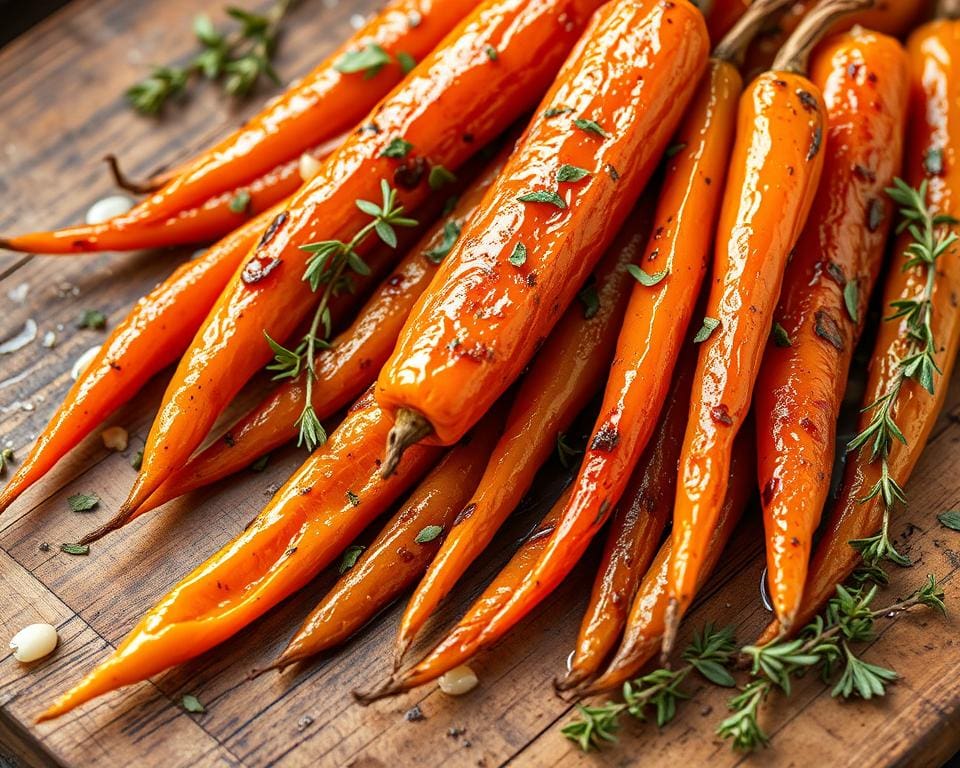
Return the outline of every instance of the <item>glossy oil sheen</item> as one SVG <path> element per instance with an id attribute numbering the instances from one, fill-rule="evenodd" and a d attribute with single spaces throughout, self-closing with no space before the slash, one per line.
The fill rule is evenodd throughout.
<path id="1" fill-rule="evenodd" d="M 409 407 L 426 417 L 434 428 L 431 440 L 447 445 L 459 438 L 518 376 L 613 238 L 659 160 L 706 63 L 707 37 L 702 16 L 684 0 L 669 3 L 621 1 L 605 5 L 548 93 L 499 181 L 487 195 L 483 208 L 412 313 L 394 353 L 379 377 L 377 397 L 388 411 Z M 563 162 L 586 169 L 592 175 L 576 183 L 557 184 L 556 172 Z M 556 190 L 565 201 L 562 209 L 548 203 L 519 202 L 519 195 Z M 516 268 L 507 260 L 519 243 L 527 249 L 526 263 Z M 596 121 L 608 135 L 602 136 L 575 126 L 576 119 Z M 550 116 L 545 110 L 565 108 L 572 111 Z"/>
<path id="2" fill-rule="evenodd" d="M 906 180 L 912 187 L 928 180 L 928 205 L 936 212 L 960 215 L 960 21 L 941 20 L 928 23 L 910 35 L 907 48 L 910 61 L 911 97 L 905 163 Z M 890 475 L 903 488 L 914 469 L 943 405 L 960 342 L 960 248 L 956 244 L 938 259 L 938 275 L 934 290 L 932 328 L 938 345 L 937 362 L 944 374 L 935 376 L 935 396 L 931 396 L 913 381 L 905 382 L 896 409 L 896 421 L 905 436 L 906 446 L 895 441 L 888 458 Z M 834 585 L 843 581 L 859 562 L 859 556 L 847 542 L 876 534 L 882 523 L 882 507 L 879 501 L 858 502 L 877 481 L 881 465 L 867 462 L 869 455 L 860 454 L 846 463 L 843 485 L 823 538 L 815 551 L 796 625 L 802 626 L 834 592 Z M 863 404 L 869 404 L 885 391 L 904 350 L 901 322 L 881 323 L 873 352 Z M 894 267 L 889 271 L 882 298 L 885 307 L 898 298 L 919 296 L 924 281 L 918 270 L 901 271 L 897 265 L 909 240 L 903 235 L 896 243 Z M 931 148 L 943 151 L 943 173 L 931 173 L 924 162 Z M 779 627 L 771 624 L 764 637 L 775 635 Z M 869 422 L 869 413 L 861 417 L 860 430 Z"/>
<path id="3" fill-rule="evenodd" d="M 771 340 L 767 344 L 754 399 L 757 422 L 758 477 L 767 538 L 767 569 L 771 596 L 777 615 L 790 618 L 796 612 L 805 580 L 812 541 L 828 492 L 834 457 L 837 418 L 846 387 L 851 356 L 863 326 L 871 292 L 883 262 L 888 234 L 897 212 L 885 191 L 900 174 L 908 100 L 908 65 L 906 52 L 895 39 L 864 30 L 834 37 L 816 51 L 810 79 L 822 89 L 827 117 L 824 173 L 807 223 L 785 274 L 784 289 L 774 318 L 788 334 L 792 346 L 780 348 Z M 844 288 L 852 280 L 857 286 L 856 321 L 845 306 Z M 833 341 L 817 333 L 820 323 L 829 326 Z"/>
<path id="4" fill-rule="evenodd" d="M 314 578 L 374 519 L 385 510 L 439 458 L 439 449 L 419 446 L 397 475 L 380 480 L 378 455 L 390 426 L 369 392 L 355 404 L 342 425 L 332 435 L 325 446 L 310 457 L 244 531 L 171 589 L 125 638 L 115 651 L 78 685 L 58 700 L 43 717 L 54 717 L 100 694 L 147 678 L 195 656 L 222 642 Z M 351 502 L 348 491 L 360 499 L 359 505 Z"/>
<path id="5" fill-rule="evenodd" d="M 681 461 L 675 508 L 671 565 L 671 593 L 683 611 L 692 599 L 707 545 L 725 496 L 733 441 L 747 415 L 763 349 L 769 335 L 788 257 L 805 223 L 822 170 L 824 118 L 820 90 L 805 77 L 784 72 L 767 72 L 757 78 L 746 90 L 740 102 L 737 136 L 733 149 L 717 232 L 715 257 L 706 314 L 720 323 L 701 347 Z"/>

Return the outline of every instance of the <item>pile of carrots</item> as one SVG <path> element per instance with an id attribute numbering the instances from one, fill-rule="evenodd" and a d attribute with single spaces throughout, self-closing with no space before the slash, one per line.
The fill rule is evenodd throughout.
<path id="1" fill-rule="evenodd" d="M 701 10 L 687 0 L 393 0 L 334 54 L 240 131 L 158 180 L 130 212 L 104 223 L 0 239 L 6 249 L 65 254 L 214 242 L 137 304 L 113 331 L 0 496 L 1 512 L 152 377 L 176 362 L 130 495 L 109 521 L 80 541 L 85 546 L 173 499 L 239 471 L 283 444 L 299 440 L 311 453 L 246 530 L 172 588 L 109 656 L 39 717 L 51 719 L 115 688 L 145 680 L 226 640 L 340 560 L 343 574 L 270 667 L 284 668 L 342 643 L 412 587 L 397 635 L 394 674 L 359 698 L 370 700 L 434 681 L 504 636 L 560 584 L 602 530 L 607 538 L 569 670 L 556 686 L 579 696 L 616 688 L 674 645 L 678 628 L 758 487 L 766 531 L 768 585 L 775 616 L 763 639 L 783 638 L 809 621 L 864 558 L 899 557 L 886 533 L 941 406 L 960 342 L 960 226 L 949 214 L 960 214 L 960 1 L 945 0 L 931 20 L 922 0 L 714 0 Z M 437 608 L 486 549 L 510 545 L 497 535 L 558 445 L 595 397 L 600 411 L 568 488 L 471 608 L 421 660 L 408 662 L 409 649 Z M 828 502 L 838 420 L 854 349 L 863 333 L 875 338 L 859 435 L 848 450 L 840 496 Z M 219 417 L 248 381 L 267 365 L 278 385 L 219 439 L 201 449 Z M 363 531 L 391 510 L 392 515 L 365 551 L 352 544 Z M 888 318 L 866 327 L 875 303 Z M 813 537 L 830 507 L 815 551 Z"/>

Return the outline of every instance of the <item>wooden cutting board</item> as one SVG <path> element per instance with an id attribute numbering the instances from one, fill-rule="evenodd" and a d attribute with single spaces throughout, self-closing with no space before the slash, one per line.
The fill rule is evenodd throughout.
<path id="1" fill-rule="evenodd" d="M 117 507 L 134 479 L 129 457 L 141 447 L 163 388 L 163 376 L 109 422 L 129 429 L 132 443 L 124 455 L 107 453 L 95 434 L 0 519 L 0 638 L 8 638 L 28 622 L 45 621 L 58 626 L 62 644 L 50 659 L 25 667 L 8 655 L 0 661 L 0 755 L 30 766 L 58 763 L 71 766 L 346 765 L 495 766 L 511 762 L 522 765 L 760 765 L 939 765 L 960 747 L 960 587 L 960 534 L 940 527 L 934 515 L 959 504 L 960 490 L 960 383 L 954 382 L 948 406 L 908 489 L 912 507 L 895 521 L 899 544 L 919 565 L 895 573 L 889 598 L 909 592 L 929 570 L 944 578 L 951 615 L 946 619 L 921 612 L 883 624 L 865 658 L 896 667 L 904 676 L 880 702 L 838 703 L 817 679 L 802 680 L 789 701 L 775 697 L 764 711 L 764 723 L 774 736 L 773 747 L 752 758 L 735 755 L 712 735 L 725 710 L 726 692 L 703 688 L 667 729 L 627 722 L 618 745 L 585 757 L 558 733 L 572 708 L 552 694 L 551 682 L 570 652 L 596 563 L 595 551 L 519 631 L 474 663 L 482 684 L 466 698 L 450 699 L 431 686 L 364 709 L 353 703 L 350 690 L 371 685 L 386 673 L 399 608 L 388 610 L 347 646 L 301 671 L 246 680 L 247 671 L 272 659 L 336 576 L 330 573 L 224 645 L 166 675 L 99 700 L 53 723 L 34 725 L 31 718 L 107 653 L 171 585 L 240 530 L 303 457 L 295 450 L 276 455 L 264 473 L 247 475 L 182 500 L 94 546 L 89 557 L 72 557 L 57 550 Z M 191 155 L 256 109 L 255 102 L 233 110 L 208 87 L 158 121 L 139 118 L 126 106 L 121 93 L 152 64 L 184 60 L 191 52 L 190 21 L 199 9 L 217 15 L 220 5 L 206 0 L 76 0 L 0 52 L 0 233 L 81 222 L 88 205 L 112 189 L 100 157 L 116 152 L 135 176 Z M 75 329 L 82 309 L 102 309 L 115 325 L 133 303 L 191 251 L 185 250 L 61 258 L 0 254 L 0 340 L 18 332 L 29 318 L 57 334 L 57 346 L 47 351 L 38 342 L 0 360 L 0 444 L 23 456 L 69 387 L 71 365 L 83 351 L 102 340 L 102 332 Z M 763 562 L 757 508 L 752 508 L 689 625 L 711 621 L 734 624 L 740 639 L 748 642 L 768 619 L 757 592 Z M 302 0 L 284 38 L 277 68 L 287 81 L 307 70 L 349 32 L 352 16 L 375 8 L 375 0 Z M 437 631 L 459 615 L 550 502 L 562 472 L 556 464 L 544 468 L 544 481 L 436 619 Z M 93 515 L 71 513 L 65 499 L 78 491 L 96 492 L 104 501 Z M 205 703 L 206 714 L 189 716 L 177 704 L 186 692 Z M 403 713 L 418 704 L 424 719 L 410 722 Z"/>

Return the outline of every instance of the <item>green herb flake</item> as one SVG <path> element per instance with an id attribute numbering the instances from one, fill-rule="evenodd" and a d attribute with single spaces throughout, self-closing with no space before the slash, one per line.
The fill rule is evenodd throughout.
<path id="1" fill-rule="evenodd" d="M 14 454 L 12 449 L 8 447 L 0 451 L 0 473 L 4 473 L 8 464 L 10 464 L 14 459 Z"/>
<path id="2" fill-rule="evenodd" d="M 268 453 L 262 456 L 255 461 L 250 466 L 251 471 L 256 472 L 263 472 L 267 466 L 269 462 L 271 455 Z"/>
<path id="3" fill-rule="evenodd" d="M 334 69 L 343 74 L 363 73 L 366 79 L 370 79 L 380 72 L 382 68 L 391 62 L 391 57 L 381 46 L 375 43 L 371 43 L 358 51 L 352 51 L 345 54 L 334 64 Z"/>
<path id="4" fill-rule="evenodd" d="M 559 169 L 557 175 L 557 179 L 559 183 L 574 183 L 592 175 L 590 172 L 583 168 L 568 164 L 564 164 Z"/>
<path id="5" fill-rule="evenodd" d="M 669 270 L 665 269 L 659 272 L 651 274 L 647 273 L 640 267 L 634 264 L 629 264 L 627 268 L 628 273 L 643 286 L 648 287 L 653 287 L 660 283 L 669 274 Z"/>
<path id="6" fill-rule="evenodd" d="M 938 521 L 944 526 L 955 531 L 960 531 L 960 511 L 956 510 L 950 510 L 938 515 Z"/>
<path id="7" fill-rule="evenodd" d="M 787 331 L 778 323 L 774 323 L 772 330 L 772 336 L 774 343 L 777 347 L 784 348 L 792 347 L 792 341 Z"/>
<path id="8" fill-rule="evenodd" d="M 394 158 L 397 159 L 406 157 L 413 148 L 413 144 L 399 137 L 394 137 L 380 155 L 382 157 Z"/>
<path id="9" fill-rule="evenodd" d="M 237 214 L 244 214 L 248 209 L 251 202 L 251 196 L 249 191 L 245 189 L 239 189 L 231 199 L 228 206 L 231 212 Z"/>
<path id="10" fill-rule="evenodd" d="M 485 47 L 484 51 L 490 61 L 498 61 L 499 57 L 499 54 L 496 48 L 490 45 Z"/>
<path id="11" fill-rule="evenodd" d="M 858 323 L 859 286 L 858 279 L 854 279 L 848 280 L 844 287 L 843 294 L 845 306 L 848 314 L 850 318 L 854 323 Z"/>
<path id="12" fill-rule="evenodd" d="M 62 543 L 60 546 L 61 551 L 67 554 L 80 556 L 84 556 L 88 555 L 90 550 L 89 545 L 84 545 L 73 543 Z"/>
<path id="13" fill-rule="evenodd" d="M 136 452 L 132 457 L 130 462 L 133 469 L 137 471 L 141 469 L 143 458 L 144 451 L 141 449 Z"/>
<path id="14" fill-rule="evenodd" d="M 352 506 L 356 507 L 360 505 L 360 499 L 358 495 L 352 491 L 348 490 L 346 494 L 348 500 Z"/>
<path id="15" fill-rule="evenodd" d="M 356 563 L 365 548 L 359 545 L 352 545 L 343 552 L 338 568 L 338 573 L 342 574 L 351 569 Z"/>
<path id="16" fill-rule="evenodd" d="M 100 498 L 94 494 L 78 493 L 71 496 L 67 499 L 68 504 L 71 510 L 75 512 L 88 512 L 96 508 L 100 502 Z"/>
<path id="17" fill-rule="evenodd" d="M 408 53 L 404 52 L 398 52 L 396 55 L 397 61 L 400 66 L 403 73 L 407 74 L 413 70 L 416 66 L 416 61 L 414 57 Z"/>
<path id="18" fill-rule="evenodd" d="M 461 226 L 456 220 L 452 219 L 444 223 L 441 242 L 436 246 L 424 252 L 424 257 L 431 262 L 435 264 L 439 264 L 454 246 L 461 233 Z"/>
<path id="19" fill-rule="evenodd" d="M 552 107 L 547 109 L 543 112 L 543 116 L 548 119 L 554 117 L 572 112 L 572 109 L 565 107 Z"/>
<path id="20" fill-rule="evenodd" d="M 683 142 L 678 142 L 668 147 L 665 153 L 665 157 L 668 159 L 673 157 L 682 151 L 687 147 L 687 143 Z"/>
<path id="21" fill-rule="evenodd" d="M 425 544 L 433 541 L 439 537 L 442 534 L 443 530 L 442 526 L 436 525 L 430 525 L 425 527 L 419 532 L 415 538 L 415 542 L 419 544 Z"/>
<path id="22" fill-rule="evenodd" d="M 596 316 L 600 308 L 600 301 L 594 282 L 588 284 L 579 292 L 577 297 L 583 306 L 583 317 L 588 320 Z"/>
<path id="23" fill-rule="evenodd" d="M 516 198 L 519 202 L 549 203 L 561 209 L 567 208 L 565 201 L 556 192 L 552 191 L 541 190 L 533 192 L 526 193 Z"/>
<path id="24" fill-rule="evenodd" d="M 520 267 L 526 262 L 527 256 L 527 250 L 525 245 L 518 242 L 515 246 L 513 251 L 508 258 L 510 264 L 516 267 Z"/>
<path id="25" fill-rule="evenodd" d="M 105 328 L 107 323 L 107 318 L 104 313 L 98 310 L 88 310 L 83 311 L 77 323 L 77 328 L 84 329 L 101 330 Z"/>
<path id="26" fill-rule="evenodd" d="M 206 712 L 206 709 L 196 696 L 189 694 L 185 694 L 181 700 L 181 706 L 186 712 L 194 714 L 201 714 Z"/>
<path id="27" fill-rule="evenodd" d="M 716 328 L 720 326 L 720 321 L 718 319 L 710 317 L 704 317 L 702 325 L 692 341 L 695 343 L 702 343 L 708 339 Z"/>
<path id="28" fill-rule="evenodd" d="M 573 121 L 575 126 L 576 127 L 581 130 L 598 135 L 605 138 L 610 135 L 604 130 L 600 124 L 593 120 L 582 118 L 578 118 Z"/>
<path id="29" fill-rule="evenodd" d="M 445 185 L 456 181 L 456 176 L 441 165 L 434 165 L 430 170 L 428 178 L 428 184 L 431 190 L 437 190 Z"/>
<path id="30" fill-rule="evenodd" d="M 927 173 L 934 175 L 938 175 L 942 174 L 944 169 L 943 156 L 943 150 L 940 148 L 929 148 L 924 155 L 924 166 Z"/>

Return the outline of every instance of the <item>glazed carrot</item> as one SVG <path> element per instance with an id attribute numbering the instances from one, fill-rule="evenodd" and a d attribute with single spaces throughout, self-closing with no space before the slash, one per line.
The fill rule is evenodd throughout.
<path id="1" fill-rule="evenodd" d="M 665 618 L 669 597 L 667 588 L 669 563 L 672 549 L 672 543 L 669 536 L 661 546 L 643 580 L 631 605 L 624 635 L 615 655 L 602 675 L 576 690 L 576 695 L 582 696 L 614 689 L 638 674 L 642 668 L 659 650 L 665 626 Z M 736 437 L 726 494 L 715 526 L 711 532 L 698 587 L 703 585 L 716 565 L 753 492 L 752 480 L 754 461 L 752 430 L 745 429 Z"/>
<path id="2" fill-rule="evenodd" d="M 931 371 L 933 395 L 913 378 L 904 378 L 901 360 L 914 352 L 905 317 L 881 324 L 871 360 L 860 425 L 861 433 L 884 411 L 877 408 L 877 400 L 892 394 L 889 410 L 905 441 L 889 440 L 885 459 L 872 456 L 872 441 L 848 456 L 839 498 L 814 555 L 794 627 L 805 625 L 861 561 L 861 555 L 848 542 L 870 538 L 879 531 L 886 535 L 888 511 L 882 495 L 867 499 L 887 471 L 887 479 L 901 489 L 910 477 L 942 408 L 960 343 L 960 311 L 954 298 L 960 294 L 960 246 L 955 242 L 937 257 L 935 271 L 918 265 L 902 270 L 895 264 L 885 281 L 883 300 L 887 315 L 896 312 L 895 302 L 929 299 L 929 319 L 934 343 L 933 358 L 940 371 Z M 926 183 L 925 206 L 931 215 L 960 214 L 960 114 L 960 3 L 943 3 L 942 18 L 922 26 L 909 37 L 907 49 L 910 63 L 911 96 L 905 166 L 907 183 L 919 187 Z M 906 231 L 897 242 L 895 252 L 901 265 L 913 237 Z M 935 227 L 935 237 L 943 243 L 951 232 L 960 234 L 960 225 Z M 774 621 L 761 638 L 763 643 L 781 634 L 781 627 Z"/>
<path id="3" fill-rule="evenodd" d="M 182 359 L 147 440 L 141 472 L 119 514 L 130 514 L 199 446 L 228 402 L 251 376 L 271 359 L 271 350 L 264 340 L 264 333 L 279 341 L 287 340 L 315 305 L 315 297 L 304 271 L 327 278 L 326 295 L 336 274 L 329 262 L 346 263 L 347 243 L 379 219 L 368 211 L 392 179 L 384 206 L 412 210 L 467 160 L 476 148 L 488 143 L 543 92 L 598 0 L 486 0 L 388 96 L 364 123 L 378 128 L 354 133 L 266 230 L 263 239 L 228 285 Z M 332 246 L 341 257 L 338 261 L 323 252 L 309 260 L 301 245 Z"/>
<path id="4" fill-rule="evenodd" d="M 281 669 L 335 646 L 345 640 L 396 598 L 424 572 L 442 542 L 441 533 L 446 531 L 477 485 L 502 425 L 502 418 L 492 415 L 455 446 L 427 476 L 383 529 L 376 539 L 308 617 L 271 668 Z"/>
<path id="5" fill-rule="evenodd" d="M 460 198 L 451 214 L 434 225 L 410 251 L 368 300 L 351 325 L 330 342 L 330 348 L 318 354 L 313 402 L 317 417 L 322 420 L 334 414 L 368 387 L 392 350 L 401 326 L 418 296 L 426 289 L 446 251 L 501 170 L 510 150 L 509 145 L 493 160 Z M 128 519 L 132 519 L 179 496 L 246 468 L 260 457 L 297 437 L 296 419 L 304 407 L 305 389 L 302 376 L 285 382 L 227 430 L 231 440 L 217 440 L 173 473 Z"/>
<path id="6" fill-rule="evenodd" d="M 768 583 L 775 613 L 788 631 L 801 599 L 812 542 L 830 486 L 838 415 L 844 397 L 851 358 L 863 325 L 872 289 L 880 270 L 895 209 L 884 191 L 900 173 L 908 96 L 908 64 L 905 50 L 892 38 L 872 32 L 856 31 L 831 38 L 820 47 L 812 63 L 811 79 L 822 92 L 827 120 L 824 148 L 824 173 L 806 225 L 785 273 L 783 290 L 774 318 L 779 325 L 763 356 L 754 398 L 757 427 L 758 479 L 762 494 L 766 534 Z"/>
<path id="7" fill-rule="evenodd" d="M 440 449 L 420 446 L 401 474 L 384 481 L 378 474 L 378 455 L 389 426 L 369 391 L 356 404 L 323 448 L 314 453 L 243 532 L 177 584 L 141 621 L 109 656 L 39 717 L 39 721 L 56 717 L 101 694 L 143 680 L 216 646 L 309 582 L 338 555 L 371 521 L 381 514 L 440 457 Z"/>
<path id="8" fill-rule="evenodd" d="M 602 384 L 602 374 L 609 365 L 633 280 L 626 267 L 637 261 L 650 231 L 649 195 L 644 195 L 582 295 L 583 304 L 571 306 L 549 337 L 520 384 L 503 435 L 493 451 L 477 490 L 454 522 L 440 550 L 407 606 L 398 631 L 395 658 L 399 660 L 440 602 L 492 540 L 496 532 L 529 489 L 537 471 L 555 449 L 559 433 L 564 432 Z"/>
<path id="9" fill-rule="evenodd" d="M 669 583 L 671 599 L 664 642 L 664 654 L 670 651 L 679 621 L 693 599 L 703 566 L 703 555 L 726 492 L 733 441 L 747 415 L 765 343 L 769 336 L 788 258 L 804 226 L 822 173 L 825 120 L 820 89 L 804 75 L 810 50 L 839 14 L 864 7 L 864 0 L 829 0 L 807 16 L 782 50 L 772 70 L 758 76 L 746 90 L 740 102 L 737 135 L 732 154 L 717 233 L 713 279 L 707 305 L 707 317 L 698 337 L 703 341 L 694 385 L 680 466 L 672 535 L 673 543 Z"/>
<path id="10" fill-rule="evenodd" d="M 605 548 L 577 640 L 574 655 L 565 678 L 554 683 L 559 691 L 574 688 L 595 676 L 620 640 L 634 595 L 656 551 L 672 509 L 676 484 L 676 468 L 682 443 L 696 358 L 691 349 L 678 364 L 676 377 L 655 434 L 640 460 L 612 517 Z"/>
<path id="11" fill-rule="evenodd" d="M 523 139 L 478 213 L 404 326 L 397 347 L 378 378 L 377 398 L 396 421 L 383 468 L 387 474 L 395 467 L 405 446 L 422 439 L 441 444 L 451 444 L 480 419 L 492 402 L 517 378 L 609 244 L 652 173 L 695 90 L 706 62 L 708 39 L 702 15 L 685 0 L 663 4 L 654 0 L 620 0 L 604 5 L 544 99 Z"/>
<path id="12" fill-rule="evenodd" d="M 208 199 L 198 206 L 174 213 L 169 218 L 137 223 L 133 226 L 121 226 L 120 219 L 112 219 L 104 223 L 71 227 L 51 232 L 39 232 L 0 240 L 0 248 L 18 251 L 54 254 L 70 254 L 103 251 L 116 251 L 164 247 L 208 242 L 224 236 L 257 215 L 292 195 L 303 183 L 299 158 L 285 162 L 241 188 L 231 190 Z M 345 140 L 345 136 L 338 136 L 308 152 L 317 162 L 327 157 Z"/>
<path id="13" fill-rule="evenodd" d="M 546 596 L 569 572 L 620 498 L 646 446 L 667 395 L 676 359 L 701 285 L 723 183 L 741 82 L 734 63 L 742 34 L 747 36 L 771 4 L 757 5 L 756 15 L 742 19 L 733 36 L 720 46 L 678 136 L 679 151 L 673 156 L 654 219 L 654 230 L 640 264 L 653 273 L 634 286 L 600 412 L 560 524 L 547 541 L 542 556 L 480 639 L 500 633 L 502 626 L 512 626 Z"/>
<path id="14" fill-rule="evenodd" d="M 311 73 L 238 130 L 202 154 L 167 185 L 111 224 L 109 230 L 139 230 L 145 222 L 164 222 L 183 212 L 201 208 L 206 202 L 239 189 L 285 163 L 296 160 L 304 152 L 354 128 L 380 99 L 404 78 L 404 54 L 419 62 L 478 4 L 478 0 L 393 0 Z M 32 250 L 56 253 L 59 237 L 31 236 Z M 106 232 L 99 233 L 96 244 L 106 239 Z M 131 232 L 126 233 L 124 242 L 130 242 Z"/>

